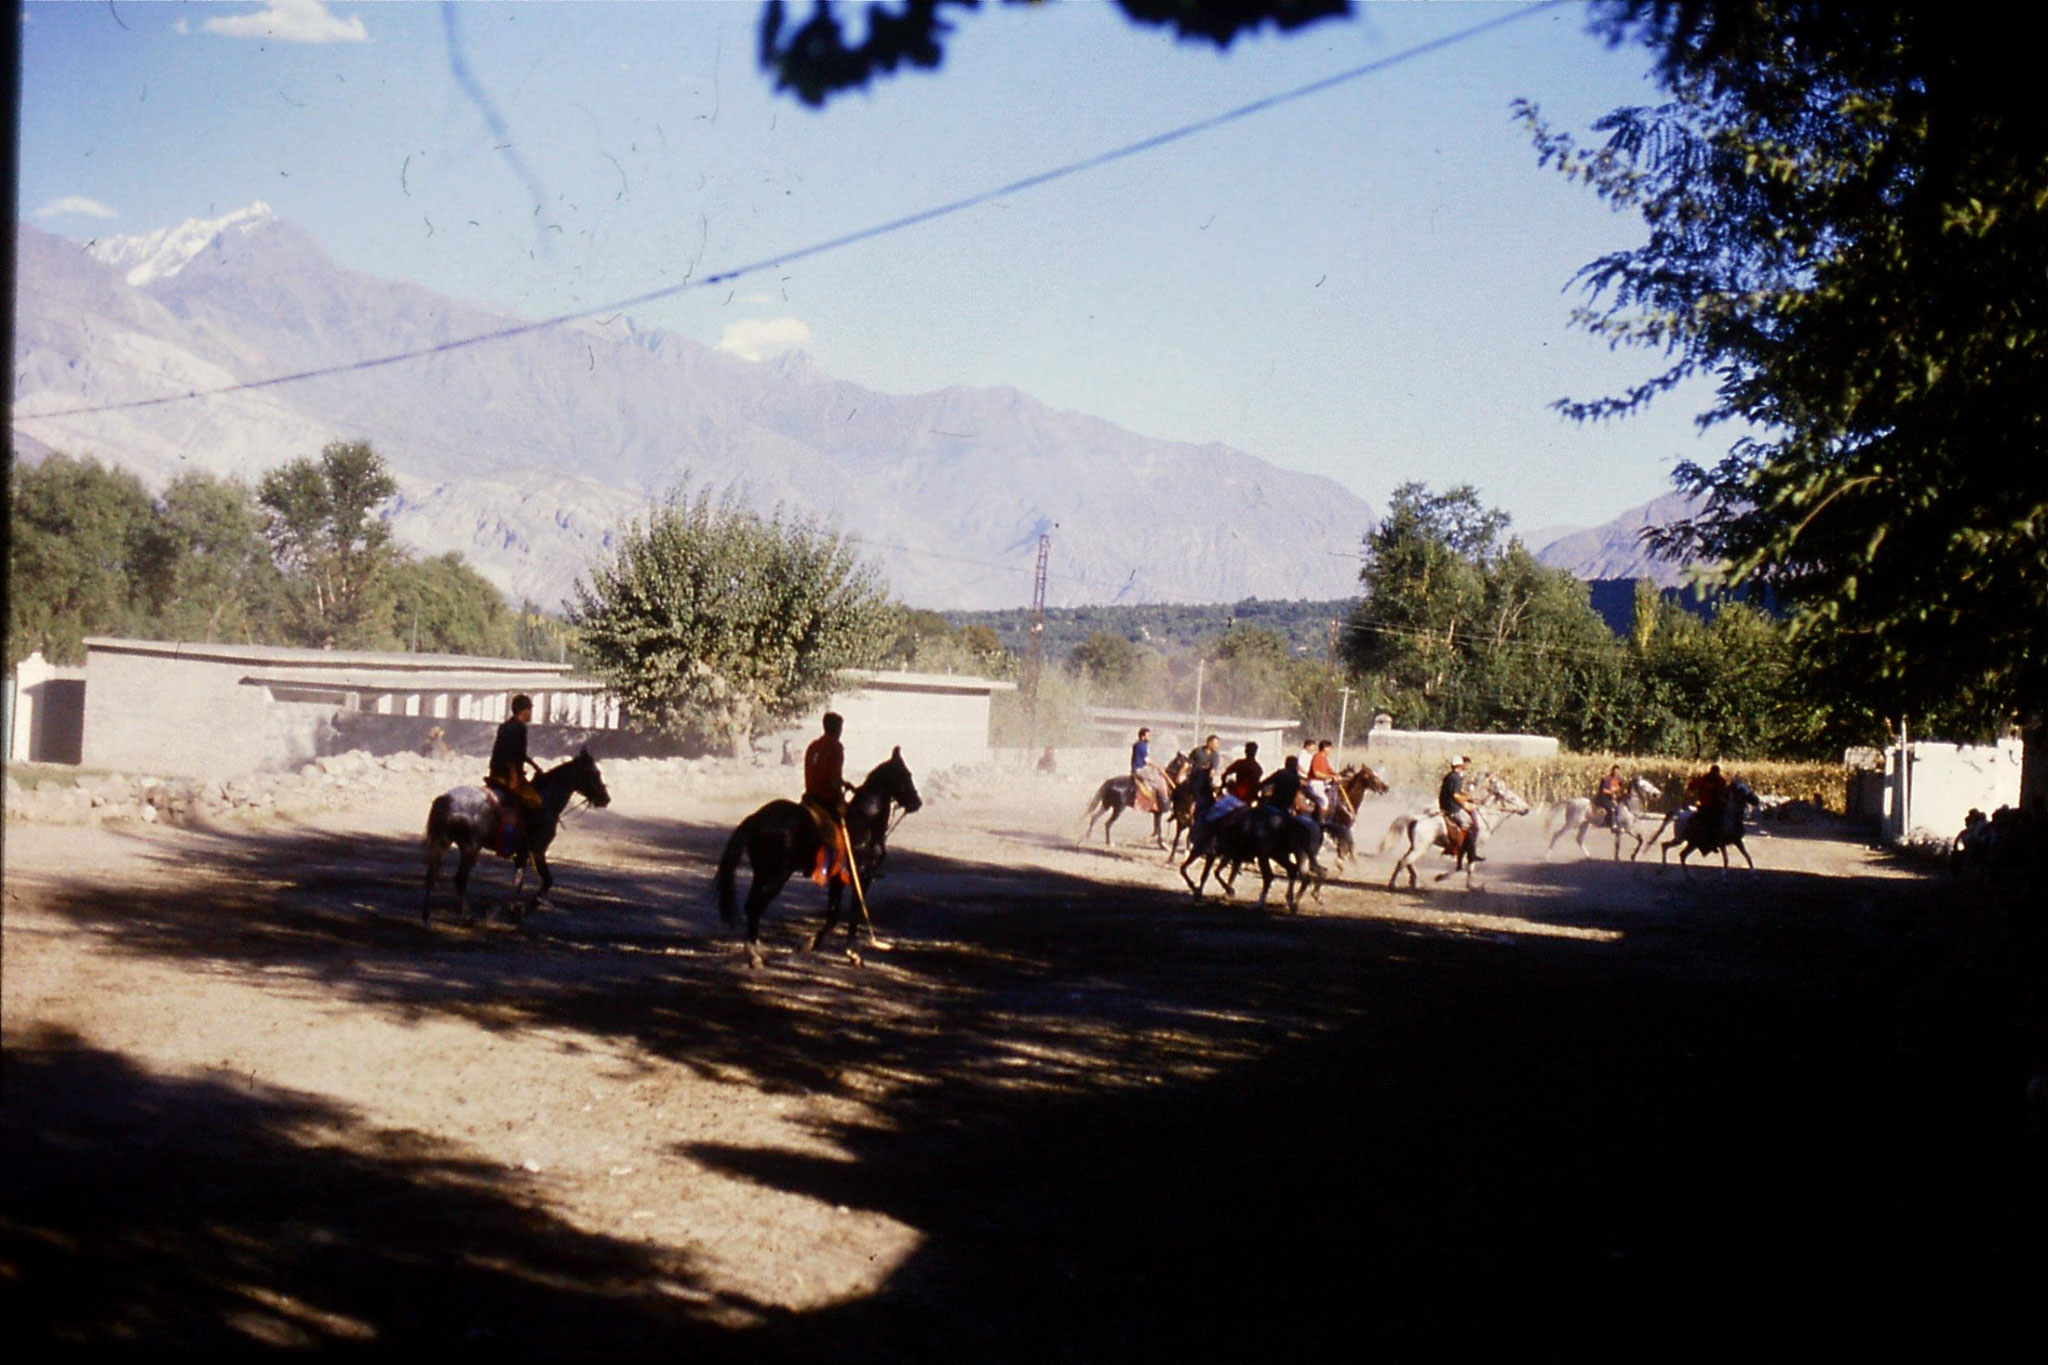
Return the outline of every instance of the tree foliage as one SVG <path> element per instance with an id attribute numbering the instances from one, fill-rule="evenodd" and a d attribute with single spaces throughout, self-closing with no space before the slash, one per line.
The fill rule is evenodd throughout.
<path id="1" fill-rule="evenodd" d="M 1580 320 L 1599 336 L 1660 353 L 1664 367 L 1627 393 L 1565 407 L 1585 418 L 1629 413 L 1693 374 L 1712 375 L 1719 395 L 1709 419 L 1739 419 L 1752 429 L 1715 467 L 1682 466 L 1677 482 L 1705 498 L 1705 511 L 1667 536 L 1666 547 L 1721 562 L 1730 581 L 1768 584 L 1821 655 L 1856 664 L 1834 675 L 1859 701 L 1889 717 L 1976 706 L 1978 722 L 2025 716 L 2034 772 L 2048 699 L 2048 460 L 2042 459 L 2048 376 L 2048 121 L 2034 92 L 2030 53 L 1934 7 L 1899 3 L 1853 6 L 1762 0 L 1742 5 L 1636 4 L 1609 7 L 1603 21 L 1613 39 L 1639 38 L 1659 53 L 1668 103 L 1616 111 L 1596 125 L 1606 142 L 1586 148 L 1529 113 L 1540 156 L 1646 222 L 1647 242 L 1588 264 L 1581 276 L 1591 296 Z"/>
<path id="2" fill-rule="evenodd" d="M 775 88 L 792 92 L 807 105 L 820 106 L 834 93 L 864 87 L 878 75 L 893 73 L 900 65 L 932 70 L 942 64 L 944 40 L 953 28 L 943 12 L 976 10 L 980 0 L 870 0 L 863 6 L 846 5 L 861 12 L 863 33 L 859 41 L 849 42 L 839 9 L 831 0 L 814 0 L 807 19 L 793 24 L 783 0 L 768 0 L 762 11 L 758 36 L 760 64 L 774 75 Z M 1225 49 L 1239 36 L 1270 24 L 1284 31 L 1350 12 L 1350 0 L 1114 0 L 1133 23 L 1171 28 L 1182 40 L 1201 40 Z M 1004 0 L 1012 5 L 1036 0 Z"/>
<path id="3" fill-rule="evenodd" d="M 81 660 L 86 635 L 123 630 L 147 612 L 151 566 L 161 558 L 152 536 L 153 503 L 147 490 L 133 474 L 104 468 L 96 460 L 54 453 L 33 466 L 12 465 L 9 489 L 10 537 L 9 541 L 8 650 L 10 661 L 38 649 L 59 663 Z"/>
<path id="4" fill-rule="evenodd" d="M 454 552 L 423 560 L 400 559 L 389 568 L 391 594 L 390 627 L 408 650 L 433 653 L 481 653 L 503 657 L 521 654 L 520 623 L 507 606 L 499 590 Z"/>
<path id="5" fill-rule="evenodd" d="M 873 568 L 862 563 L 845 539 L 810 522 L 758 517 L 702 491 L 695 499 L 675 495 L 624 534 L 617 548 L 592 565 L 590 583 L 577 582 L 570 616 L 591 663 L 642 722 L 681 737 L 723 743 L 740 755 L 759 728 L 793 717 L 833 692 L 842 670 L 873 665 L 889 643 L 897 619 Z"/>
<path id="6" fill-rule="evenodd" d="M 272 502 L 263 505 L 245 484 L 199 472 L 181 474 L 155 499 L 135 476 L 63 452 L 11 471 L 7 649 L 9 662 L 37 649 L 59 664 L 83 661 L 83 638 L 96 634 L 261 644 L 336 644 L 564 659 L 574 653 L 563 623 L 531 608 L 515 622 L 495 588 L 452 553 L 418 564 L 394 546 L 373 511 L 390 483 L 378 456 L 358 445 L 334 459 L 295 461 L 265 480 Z M 367 559 L 376 579 L 370 588 L 337 593 L 335 583 L 362 583 Z"/>
<path id="7" fill-rule="evenodd" d="M 380 456 L 365 442 L 330 442 L 317 460 L 300 459 L 268 472 L 258 484 L 258 499 L 268 513 L 267 532 L 274 556 L 287 575 L 286 603 L 289 629 L 300 643 L 322 647 L 374 648 L 388 641 L 393 600 L 391 570 L 398 557 L 387 526 L 374 515 L 376 507 L 397 493 L 397 486 Z"/>

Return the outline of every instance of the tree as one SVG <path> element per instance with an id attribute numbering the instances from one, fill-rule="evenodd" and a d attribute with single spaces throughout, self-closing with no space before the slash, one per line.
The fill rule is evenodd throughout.
<path id="1" fill-rule="evenodd" d="M 85 636 L 131 629 L 148 610 L 147 584 L 152 563 L 161 553 L 152 542 L 154 503 L 135 475 L 106 468 L 90 457 L 80 458 L 58 452 L 33 465 L 12 465 L 9 498 L 7 645 L 9 662 L 39 649 L 55 663 L 82 663 Z"/>
<path id="2" fill-rule="evenodd" d="M 1771 587 L 1812 649 L 1859 664 L 1837 674 L 1854 699 L 1893 719 L 1940 709 L 1963 721 L 2021 720 L 2027 733 L 2026 801 L 2048 802 L 2048 467 L 2043 457 L 2048 357 L 2048 132 L 2025 44 L 1999 41 L 1937 8 L 1898 2 L 1859 7 L 1760 0 L 1746 5 L 1634 4 L 1609 7 L 1603 23 L 1612 39 L 1638 38 L 1659 52 L 1669 103 L 1617 111 L 1596 124 L 1606 143 L 1586 150 L 1527 110 L 1541 157 L 1646 221 L 1648 242 L 1588 264 L 1583 325 L 1619 344 L 1646 346 L 1666 357 L 1663 369 L 1623 395 L 1563 406 L 1581 418 L 1630 413 L 1695 373 L 1714 376 L 1719 397 L 1707 420 L 1738 419 L 1752 428 L 1715 467 L 1681 466 L 1678 484 L 1704 497 L 1706 510 L 1664 537 L 1664 548 L 1720 562 L 1725 580 Z"/>
<path id="3" fill-rule="evenodd" d="M 519 625 L 496 587 L 470 566 L 455 552 L 422 561 L 399 559 L 390 568 L 392 594 L 391 623 L 402 644 L 416 651 L 501 656 L 513 654 L 520 648 Z"/>
<path id="4" fill-rule="evenodd" d="M 271 637 L 283 587 L 265 540 L 263 516 L 248 488 L 240 483 L 193 470 L 173 481 L 162 495 L 154 529 L 156 569 L 149 587 L 157 632 L 178 639 L 254 641 Z"/>
<path id="5" fill-rule="evenodd" d="M 835 92 L 864 87 L 875 75 L 893 72 L 901 64 L 932 70 L 942 62 L 944 36 L 952 30 L 942 10 L 976 10 L 980 0 L 903 0 L 893 5 L 870 0 L 864 9 L 865 33 L 859 42 L 850 46 L 832 0 L 815 0 L 809 19 L 791 28 L 783 0 L 768 0 L 760 17 L 759 46 L 761 65 L 774 74 L 776 89 L 792 91 L 806 104 L 819 107 Z M 1134 23 L 1172 28 L 1182 39 L 1204 40 L 1226 49 L 1236 37 L 1270 23 L 1284 31 L 1350 13 L 1350 0 L 1114 0 Z M 1005 0 L 1014 5 L 1032 0 Z"/>
<path id="6" fill-rule="evenodd" d="M 391 568 L 397 557 L 387 526 L 374 515 L 376 507 L 396 494 L 397 485 L 382 460 L 366 442 L 330 442 L 317 461 L 301 459 L 266 473 L 259 485 L 257 497 L 268 513 L 266 530 L 276 561 L 285 574 L 288 631 L 301 643 L 324 647 L 375 647 L 391 641 Z"/>
<path id="7" fill-rule="evenodd" d="M 1363 593 L 1347 628 L 1346 654 L 1357 672 L 1382 675 L 1391 694 L 1412 698 L 1412 709 L 1432 715 L 1442 708 L 1461 674 L 1465 656 L 1459 636 L 1476 628 L 1485 609 L 1487 571 L 1499 553 L 1498 538 L 1508 523 L 1504 514 L 1483 509 L 1475 489 L 1466 484 L 1439 495 L 1412 481 L 1394 490 L 1387 517 L 1367 536 L 1360 577 Z"/>
<path id="8" fill-rule="evenodd" d="M 1509 517 L 1484 505 L 1470 485 L 1435 494 L 1417 482 L 1396 489 L 1387 518 L 1368 536 L 1361 581 L 1364 591 L 1346 632 L 1347 661 L 1376 685 L 1377 699 L 1410 725 L 1479 731 L 1526 730 L 1555 735 L 1576 747 L 1615 745 L 1628 730 L 1634 691 L 1625 677 L 1623 648 L 1590 606 L 1588 588 L 1567 572 L 1540 565 L 1508 532 Z"/>
<path id="9" fill-rule="evenodd" d="M 675 736 L 725 744 L 735 756 L 744 756 L 757 729 L 793 717 L 833 692 L 843 670 L 875 664 L 890 639 L 895 613 L 872 567 L 862 563 L 845 539 L 810 522 L 758 517 L 727 501 L 714 502 L 707 490 L 692 500 L 676 494 L 623 534 L 616 549 L 592 564 L 590 582 L 577 581 L 570 617 L 590 661 L 640 721 Z"/>

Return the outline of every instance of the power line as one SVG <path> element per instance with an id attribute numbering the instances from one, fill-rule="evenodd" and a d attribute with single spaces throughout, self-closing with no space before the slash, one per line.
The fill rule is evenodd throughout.
<path id="1" fill-rule="evenodd" d="M 1547 0 L 1382 58 L 1163 132 L 977 193 L 694 280 L 688 279 L 626 298 L 425 347 L 205 390 L 32 414 L 16 413 L 18 419 L 41 419 L 143 409 L 341 374 L 360 372 L 529 334 L 600 314 L 644 306 L 696 289 L 710 288 L 945 218 L 975 207 L 1144 154 L 1367 77 L 1467 41 L 1563 4 L 1565 0 Z"/>

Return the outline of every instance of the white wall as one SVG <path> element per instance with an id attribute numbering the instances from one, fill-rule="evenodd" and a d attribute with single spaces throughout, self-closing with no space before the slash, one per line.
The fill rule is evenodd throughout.
<path id="1" fill-rule="evenodd" d="M 1994 745 L 1970 746 L 1936 743 L 1913 743 L 1902 750 L 1895 747 L 1886 755 L 1885 837 L 1892 842 L 1951 839 L 1962 828 L 1969 809 L 1976 808 L 1989 815 L 2001 806 L 2019 804 L 2023 745 L 2019 739 L 2005 739 Z"/>
<path id="2" fill-rule="evenodd" d="M 1559 741 L 1553 737 L 1516 734 L 1489 734 L 1382 729 L 1369 731 L 1362 741 L 1369 754 L 1379 756 L 1392 752 L 1448 758 L 1460 753 L 1535 758 L 1555 757 L 1559 750 Z"/>

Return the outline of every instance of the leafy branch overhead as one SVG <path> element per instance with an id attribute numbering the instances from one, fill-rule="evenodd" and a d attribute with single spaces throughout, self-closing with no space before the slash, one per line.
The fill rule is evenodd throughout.
<path id="1" fill-rule="evenodd" d="M 832 0 L 814 0 L 807 19 L 793 21 L 783 0 L 767 0 L 758 29 L 761 66 L 774 74 L 776 89 L 792 92 L 807 105 L 821 106 L 835 93 L 864 87 L 875 77 L 895 72 L 902 65 L 931 70 L 942 64 L 944 43 L 954 29 L 944 12 L 978 10 L 980 0 L 869 0 L 863 5 L 835 5 Z M 1270 24 L 1284 32 L 1350 12 L 1352 0 L 1113 0 L 1133 23 L 1170 28 L 1180 39 L 1206 41 L 1223 50 L 1241 35 Z M 863 32 L 859 40 L 850 42 L 841 11 L 858 11 Z M 1010 4 L 1035 4 L 1038 0 L 1003 0 Z"/>
<path id="2" fill-rule="evenodd" d="M 1663 539 L 1668 550 L 1724 563 L 1731 579 L 1766 584 L 1842 662 L 1841 681 L 1891 716 L 1969 696 L 1985 703 L 1983 719 L 2027 722 L 2032 790 L 2046 798 L 2048 721 L 2048 482 L 2048 130 L 2027 45 L 1999 41 L 1949 12 L 1918 4 L 1828 5 L 1779 1 L 1747 4 L 1629 4 L 1603 7 L 1601 23 L 1612 40 L 1639 39 L 1656 52 L 1671 98 L 1659 107 L 1619 109 L 1596 125 L 1605 143 L 1584 146 L 1525 109 L 1541 158 L 1645 222 L 1648 241 L 1588 264 L 1582 324 L 1615 344 L 1654 351 L 1660 368 L 1623 395 L 1562 405 L 1574 417 L 1630 413 L 1695 374 L 1717 385 L 1711 420 L 1737 420 L 1749 429 L 1715 466 L 1682 465 L 1677 482 L 1704 499 L 1705 511 Z"/>

